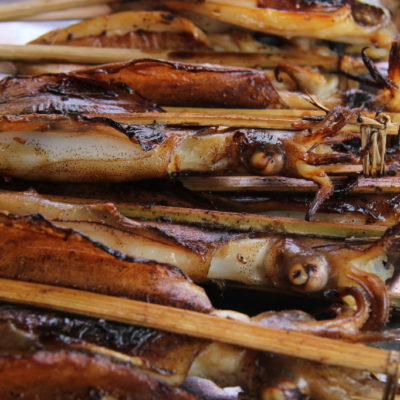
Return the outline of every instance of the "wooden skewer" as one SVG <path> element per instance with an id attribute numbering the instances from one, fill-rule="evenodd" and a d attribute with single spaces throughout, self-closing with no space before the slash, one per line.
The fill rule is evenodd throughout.
<path id="1" fill-rule="evenodd" d="M 48 61 L 54 61 L 70 63 L 100 64 L 127 61 L 132 59 L 149 58 L 149 57 L 156 58 L 168 59 L 168 52 L 164 51 L 152 51 L 145 52 L 135 49 L 101 48 L 72 46 L 24 45 L 3 45 L 0 45 L 0 59 L 14 61 L 33 61 L 37 62 Z"/>
<path id="2" fill-rule="evenodd" d="M 264 327 L 186 310 L 136 301 L 69 289 L 25 282 L 0 279 L 0 299 L 4 301 L 47 308 L 125 323 L 138 325 L 230 344 L 262 351 L 272 352 L 287 355 L 336 366 L 370 371 L 378 373 L 388 373 L 388 363 L 390 352 L 384 350 L 323 338 L 311 336 L 307 334 Z"/>
<path id="3" fill-rule="evenodd" d="M 52 45 L 42 45 L 30 44 L 28 45 L 0 45 L 0 59 L 13 61 L 40 62 L 44 61 L 51 62 L 73 63 L 80 64 L 100 64 L 125 61 L 136 58 L 149 58 L 149 57 L 193 63 L 202 63 L 206 62 L 210 63 L 252 68 L 256 67 L 269 68 L 274 68 L 277 64 L 290 61 L 305 66 L 314 66 L 317 64 L 327 71 L 337 71 L 337 61 L 336 57 L 307 57 L 302 55 L 299 57 L 289 56 L 285 58 L 279 55 L 264 53 L 248 53 L 205 51 L 189 51 L 151 50 L 143 51 L 136 49 L 108 48 L 100 48 L 80 46 Z"/>
<path id="4" fill-rule="evenodd" d="M 113 202 L 115 206 L 121 214 L 129 218 L 138 219 L 169 221 L 173 223 L 181 223 L 206 227 L 213 229 L 219 228 L 233 230 L 248 232 L 270 232 L 278 234 L 288 234 L 311 235 L 324 237 L 341 238 L 376 238 L 382 236 L 387 227 L 372 225 L 363 225 L 323 222 L 314 222 L 300 221 L 294 218 L 273 217 L 256 214 L 227 212 L 188 208 L 165 206 L 145 206 L 133 203 Z M 54 201 L 75 204 L 93 204 L 93 199 L 50 195 L 45 198 Z"/>
<path id="5" fill-rule="evenodd" d="M 110 3 L 119 1 L 121 0 L 50 0 L 52 1 L 44 0 L 31 0 L 29 1 L 15 2 L 3 5 L 0 6 L 0 20 L 4 21 L 9 20 L 17 20 L 22 17 L 26 17 L 48 12 L 57 11 L 86 6 Z"/>
<path id="6" fill-rule="evenodd" d="M 124 216 L 132 218 L 141 218 L 151 220 L 166 220 L 176 223 L 184 223 L 194 225 L 198 225 L 210 228 L 221 228 L 249 232 L 273 232 L 279 234 L 287 234 L 310 235 L 322 237 L 343 238 L 376 238 L 382 236 L 386 229 L 385 227 L 377 226 L 345 224 L 341 224 L 326 222 L 312 222 L 300 221 L 297 219 L 281 217 L 272 217 L 255 214 L 237 213 L 184 208 L 163 206 L 155 206 L 151 207 L 125 203 L 115 203 L 116 207 Z"/>
<path id="7" fill-rule="evenodd" d="M 160 58 L 170 60 L 177 60 L 194 63 L 209 63 L 231 65 L 246 67 L 253 67 L 274 68 L 277 64 L 288 61 L 288 56 L 286 59 L 281 56 L 267 53 L 254 53 L 187 51 L 171 51 L 167 50 L 163 51 L 143 51 L 136 49 L 108 48 L 99 48 L 80 46 L 50 45 L 40 45 L 31 44 L 27 45 L 0 45 L 0 59 L 16 61 L 37 62 L 41 61 L 86 64 L 99 64 L 126 61 L 136 58 Z M 302 55 L 299 57 L 290 57 L 290 61 L 305 66 L 314 66 L 317 64 L 328 71 L 337 71 L 337 57 L 318 57 L 318 60 L 313 56 L 309 57 Z M 103 0 L 104 4 L 108 0 Z"/>
<path id="8" fill-rule="evenodd" d="M 71 20 L 92 18 L 96 17 L 110 14 L 112 12 L 112 8 L 106 4 L 101 4 L 97 5 L 75 8 L 65 10 L 49 12 L 45 12 L 42 14 L 19 18 L 20 20 L 27 21 L 44 21 L 67 20 Z"/>
<path id="9" fill-rule="evenodd" d="M 278 192 L 312 193 L 317 191 L 319 187 L 313 182 L 308 180 L 282 177 L 269 176 L 265 177 L 255 176 L 217 176 L 213 177 L 187 177 L 179 178 L 185 187 L 193 191 L 213 191 L 217 192 L 236 191 Z M 371 194 L 384 193 L 400 193 L 400 177 L 385 177 L 377 179 L 360 177 L 356 186 L 349 190 L 349 193 Z M 340 176 L 333 176 L 332 180 L 336 186 L 346 184 L 348 177 Z"/>
<path id="10" fill-rule="evenodd" d="M 90 115 L 94 117 L 98 116 L 110 118 L 122 123 L 135 124 L 152 124 L 175 125 L 210 126 L 218 126 L 269 129 L 299 130 L 296 126 L 300 121 L 303 129 L 314 126 L 316 122 L 300 119 L 309 116 L 323 116 L 324 114 L 306 110 L 274 110 L 270 109 L 256 110 L 228 109 L 215 109 L 217 110 L 205 109 L 187 108 L 181 111 L 179 108 L 167 107 L 163 107 L 167 112 L 163 113 L 153 112 L 129 114 L 102 114 Z M 358 133 L 360 129 L 359 125 L 354 121 L 350 121 L 341 131 L 343 133 Z M 387 130 L 388 135 L 397 135 L 399 128 L 398 123 L 389 123 Z"/>

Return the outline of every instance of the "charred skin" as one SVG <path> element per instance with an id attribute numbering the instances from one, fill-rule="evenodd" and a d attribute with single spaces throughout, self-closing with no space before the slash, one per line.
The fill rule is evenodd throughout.
<path id="1" fill-rule="evenodd" d="M 158 107 L 127 88 L 108 82 L 103 82 L 61 74 L 47 74 L 34 77 L 5 78 L 0 83 L 0 115 L 47 114 L 69 114 L 92 113 L 130 113 L 152 111 L 161 111 Z"/>
<path id="2" fill-rule="evenodd" d="M 58 203 L 31 193 L 17 195 L 4 192 L 0 194 L 0 208 L 16 213 L 25 214 L 34 210 L 43 214 L 57 225 L 82 232 L 105 246 L 136 257 L 153 259 L 165 263 L 174 263 L 198 283 L 212 279 L 234 281 L 250 285 L 259 285 L 303 293 L 324 293 L 333 291 L 337 294 L 332 300 L 344 304 L 336 310 L 337 317 L 332 320 L 291 324 L 294 329 L 306 331 L 320 335 L 349 338 L 349 340 L 363 340 L 359 333 L 361 329 L 378 330 L 387 322 L 390 306 L 385 281 L 393 275 L 393 269 L 387 257 L 398 228 L 390 229 L 383 238 L 371 246 L 347 246 L 341 241 L 316 239 L 269 234 L 252 235 L 241 233 L 215 231 L 180 225 L 155 222 L 134 221 L 121 216 L 111 204 L 78 204 Z M 19 259 L 24 260 L 26 251 L 19 250 L 18 256 L 14 255 L 10 272 L 15 277 L 19 276 Z M 346 296 L 354 299 L 356 307 L 352 311 L 343 300 Z M 38 272 L 39 279 L 45 279 Z"/>
<path id="3" fill-rule="evenodd" d="M 144 97 L 162 106 L 213 107 L 262 108 L 284 108 L 285 105 L 272 85 L 265 72 L 251 69 L 228 67 L 214 65 L 188 64 L 155 60 L 148 60 L 137 60 L 126 63 L 112 64 L 90 68 L 72 73 L 77 76 L 108 82 L 113 81 L 123 83 Z"/>
<path id="4" fill-rule="evenodd" d="M 0 323 L 8 324 L 23 332 L 27 332 L 39 342 L 49 347 L 63 347 L 90 352 L 94 354 L 103 355 L 117 358 L 118 354 L 127 354 L 126 361 L 132 360 L 132 364 L 136 363 L 136 368 L 173 386 L 178 386 L 182 384 L 194 359 L 204 348 L 208 343 L 207 341 L 186 336 L 178 335 L 143 327 L 123 324 L 102 320 L 97 320 L 85 317 L 42 310 L 25 308 L 22 306 L 0 305 Z M 102 351 L 102 348 L 112 350 L 112 352 Z"/>
<path id="5" fill-rule="evenodd" d="M 190 1 L 164 0 L 163 3 L 176 10 L 188 10 L 249 29 L 281 36 L 288 38 L 297 37 L 306 37 L 330 40 L 348 43 L 362 44 L 373 43 L 380 47 L 387 47 L 395 37 L 396 33 L 395 27 L 391 20 L 389 11 L 385 8 L 363 3 L 359 1 L 331 1 L 327 2 L 317 1 L 304 1 L 248 0 L 229 2 L 222 0 L 208 0 L 200 2 Z"/>
<path id="6" fill-rule="evenodd" d="M 176 267 L 147 260 L 138 260 L 111 249 L 72 230 L 59 228 L 39 216 L 18 217 L 2 213 L 0 217 L 1 236 L 0 277 L 70 287 L 106 294 L 119 296 L 207 312 L 211 311 L 211 305 L 203 290 L 195 285 Z"/>

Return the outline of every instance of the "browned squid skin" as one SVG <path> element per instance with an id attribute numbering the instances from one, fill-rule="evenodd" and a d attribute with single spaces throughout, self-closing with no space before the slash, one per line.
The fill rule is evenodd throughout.
<path id="1" fill-rule="evenodd" d="M 0 225 L 2 233 L 0 240 L 0 277 L 78 288 L 105 294 L 121 296 L 205 312 L 212 310 L 210 302 L 202 289 L 195 285 L 176 267 L 151 261 L 134 259 L 93 241 L 87 237 L 71 230 L 56 227 L 39 216 L 18 217 L 0 213 Z"/>
<path id="2" fill-rule="evenodd" d="M 32 354 L 18 355 L 0 354 L 0 397 L 5 400 L 10 400 L 20 397 L 31 400 L 39 398 L 43 400 L 52 400 L 56 398 L 75 400 L 86 398 L 96 398 L 100 395 L 108 395 L 117 400 L 133 399 L 131 400 L 194 400 L 198 398 L 178 388 L 173 388 L 168 385 L 136 371 L 128 366 L 114 362 L 108 359 L 69 350 L 51 351 L 42 350 Z"/>
<path id="3" fill-rule="evenodd" d="M 198 106 L 202 107 L 285 108 L 285 105 L 271 83 L 264 71 L 241 68 L 162 61 L 158 60 L 145 59 L 122 63 L 111 64 L 98 67 L 94 67 L 71 73 L 78 76 L 109 82 L 120 82 L 128 86 L 144 97 L 162 106 L 183 106 L 189 107 Z"/>
<path id="4" fill-rule="evenodd" d="M 21 306 L 2 304 L 0 308 L 0 323 L 10 327 L 12 337 L 21 339 L 21 333 L 26 332 L 38 345 L 33 342 L 34 347 L 40 349 L 44 345 L 50 348 L 68 348 L 72 347 L 76 350 L 91 350 L 95 353 L 101 354 L 101 347 L 132 357 L 134 363 L 137 359 L 138 368 L 154 377 L 174 386 L 178 386 L 182 384 L 192 363 L 199 353 L 208 345 L 208 341 L 183 335 L 178 335 L 149 328 L 125 324 L 56 312 L 37 309 Z M 12 343 L 3 345 L 0 338 L 0 349 L 15 347 Z M 8 333 L 5 328 L 1 333 L 3 338 Z M 17 343 L 21 348 L 21 340 Z"/>
<path id="5" fill-rule="evenodd" d="M 158 107 L 130 90 L 121 86 L 116 85 L 111 82 L 103 82 L 85 78 L 70 76 L 63 74 L 45 74 L 34 77 L 27 77 L 6 78 L 0 81 L 0 114 L 5 115 L 42 114 L 65 114 L 88 113 L 130 113 L 152 111 L 161 111 Z"/>

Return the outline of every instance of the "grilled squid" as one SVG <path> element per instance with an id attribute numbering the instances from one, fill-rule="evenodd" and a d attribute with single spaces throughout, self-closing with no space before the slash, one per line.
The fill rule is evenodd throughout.
<path id="1" fill-rule="evenodd" d="M 287 79 L 283 85 L 276 81 L 272 82 L 273 77 L 272 72 L 236 67 L 225 67 L 208 64 L 196 64 L 148 59 L 143 59 L 122 63 L 110 64 L 73 71 L 68 74 L 62 73 L 51 74 L 28 71 L 32 76 L 8 78 L 0 82 L 0 112 L 5 115 L 29 114 L 37 112 L 42 114 L 61 113 L 117 113 L 142 112 L 148 108 L 156 109 L 155 103 L 165 106 L 200 107 L 265 108 L 278 109 L 282 108 L 311 109 L 316 108 L 307 95 L 292 90 L 293 84 Z M 295 77 L 298 83 L 300 78 L 303 83 L 298 87 L 305 91 L 311 88 L 311 93 L 323 96 L 319 101 L 326 107 L 330 108 L 343 103 L 343 97 L 339 92 L 333 93 L 337 80 L 333 78 L 326 78 L 320 73 L 300 68 Z M 329 89 L 324 91 L 319 88 L 320 82 L 329 79 Z"/>
<path id="2" fill-rule="evenodd" d="M 57 44 L 79 46 L 102 47 L 136 48 L 144 50 L 158 50 L 162 49 L 175 50 L 210 50 L 211 46 L 205 33 L 194 25 L 190 20 L 168 12 L 154 11 L 128 11 L 111 14 L 83 21 L 65 28 L 49 32 L 31 42 L 33 44 L 47 44 L 52 45 Z"/>
<path id="3" fill-rule="evenodd" d="M 285 328 L 305 331 L 322 335 L 356 338 L 361 329 L 378 330 L 387 322 L 389 315 L 389 302 L 385 281 L 393 275 L 393 267 L 389 262 L 387 254 L 392 245 L 398 228 L 391 228 L 382 239 L 369 246 L 349 246 L 339 241 L 286 236 L 275 234 L 262 234 L 254 235 L 207 230 L 182 225 L 137 221 L 125 218 L 110 204 L 75 204 L 51 200 L 33 193 L 17 194 L 3 191 L 0 195 L 0 208 L 16 214 L 27 214 L 35 210 L 59 226 L 81 232 L 104 246 L 135 257 L 157 260 L 157 262 L 177 265 L 191 278 L 197 282 L 203 282 L 211 279 L 236 281 L 244 284 L 276 288 L 302 293 L 330 293 L 333 302 L 343 303 L 334 312 L 338 315 L 334 320 L 292 322 Z M 22 249 L 15 255 L 10 247 L 14 243 L 4 238 L 3 250 L 7 256 L 0 274 L 7 277 L 21 276 L 29 279 L 32 274 L 42 279 L 41 274 L 25 269 L 19 258 L 25 259 Z M 274 316 L 275 320 L 288 318 Z"/>
<path id="4" fill-rule="evenodd" d="M 97 98 L 113 99 L 115 104 L 123 100 L 128 101 L 130 96 L 135 104 L 139 97 L 164 106 L 262 108 L 284 108 L 285 104 L 272 85 L 270 80 L 265 72 L 253 69 L 212 65 L 191 64 L 148 59 L 120 63 L 103 65 L 72 72 L 67 76 L 63 74 L 45 74 L 34 77 L 23 77 L 9 78 L 0 83 L 0 102 L 7 103 L 29 97 L 38 104 L 36 106 L 46 109 L 46 96 L 58 96 L 68 104 L 69 97 L 79 103 L 79 99 L 83 99 L 88 90 L 86 86 L 94 85 L 94 89 L 90 89 L 89 93 L 94 91 Z M 30 113 L 18 111 L 9 113 L 5 107 L 1 114 L 7 114 Z M 119 101 L 119 94 L 114 86 L 118 86 L 123 98 Z M 107 85 L 111 85 L 109 94 L 107 90 Z M 108 101 L 110 108 L 114 102 Z M 30 86 L 32 92 L 27 92 Z M 123 112 L 125 111 L 111 111 L 107 112 Z M 147 102 L 143 100 L 143 107 Z M 61 92 L 66 89 L 65 95 Z M 102 97 L 101 87 L 104 91 Z"/>
<path id="5" fill-rule="evenodd" d="M 55 226 L 36 214 L 28 216 L 15 216 L 2 213 L 0 217 L 1 234 L 0 243 L 0 275 L 7 278 L 76 288 L 106 294 L 125 297 L 162 304 L 208 312 L 212 309 L 209 299 L 201 288 L 193 284 L 180 269 L 172 265 L 131 257 L 94 240 L 79 232 Z"/>
<path id="6" fill-rule="evenodd" d="M 282 399 L 286 400 L 303 399 L 309 396 L 321 400 L 347 400 L 355 396 L 368 394 L 368 398 L 381 399 L 383 386 L 367 372 L 334 367 L 273 354 L 260 353 L 229 345 L 190 338 L 151 329 L 60 313 L 26 308 L 21 306 L 3 305 L 0 308 L 0 350 L 5 343 L 8 355 L 0 359 L 4 367 L 0 372 L 0 382 L 11 374 L 13 353 L 22 360 L 20 364 L 13 364 L 19 372 L 23 362 L 33 366 L 39 366 L 38 371 L 42 371 L 40 354 L 53 367 L 51 353 L 55 359 L 60 361 L 57 365 L 62 369 L 64 361 L 68 365 L 69 356 L 76 359 L 75 367 L 85 371 L 86 363 L 80 363 L 85 357 L 96 357 L 98 363 L 113 363 L 117 372 L 123 367 L 138 375 L 144 373 L 149 381 L 155 377 L 164 383 L 176 386 L 184 384 L 184 388 L 192 388 L 202 398 L 204 383 L 199 378 L 209 379 L 222 387 L 231 386 L 239 386 L 251 397 L 265 400 Z M 40 374 L 34 368 L 31 373 L 25 375 L 29 383 L 38 382 Z M 46 383 L 36 385 L 34 390 L 50 390 Z M 65 373 L 57 379 L 58 384 L 64 390 Z M 16 389 L 16 382 L 12 379 L 5 387 Z M 102 388 L 102 381 L 95 381 L 92 386 Z M 29 386 L 22 386 L 23 390 L 29 393 Z M 60 353 L 66 357 L 61 359 Z M 4 387 L 0 385 L 0 393 Z M 195 389 L 193 383 L 198 383 Z M 136 382 L 133 378 L 132 385 Z"/>
<path id="7" fill-rule="evenodd" d="M 162 111 L 156 105 L 140 96 L 128 88 L 111 82 L 104 82 L 61 74 L 35 76 L 31 77 L 6 78 L 0 81 L 0 115 L 41 114 L 65 114 L 88 113 L 120 113 L 153 112 Z"/>
<path id="8" fill-rule="evenodd" d="M 2 175 L 32 180 L 86 182 L 117 182 L 172 177 L 181 174 L 196 174 L 200 173 L 229 175 L 234 174 L 280 175 L 306 178 L 315 181 L 320 188 L 308 212 L 309 219 L 323 201 L 330 197 L 333 191 L 332 182 L 320 165 L 326 163 L 349 160 L 349 154 L 315 153 L 312 148 L 319 147 L 325 138 L 337 134 L 354 113 L 345 109 L 335 108 L 319 123 L 312 128 L 301 131 L 278 131 L 258 129 L 240 129 L 219 127 L 202 129 L 194 128 L 168 127 L 157 125 L 128 125 L 104 118 L 65 119 L 56 117 L 4 117 L 0 122 L 0 171 Z"/>
<path id="9" fill-rule="evenodd" d="M 204 27 L 205 31 L 194 25 L 192 21 L 181 16 L 163 11 L 126 11 L 89 19 L 48 33 L 31 42 L 33 44 L 123 48 L 139 49 L 149 54 L 163 59 L 189 62 L 219 64 L 257 68 L 274 68 L 277 64 L 289 61 L 298 65 L 311 66 L 317 65 L 323 69 L 329 71 L 335 70 L 339 60 L 337 54 L 325 43 L 317 43 L 314 39 L 278 40 L 258 33 L 239 30 L 232 30 L 230 24 L 221 31 L 211 33 L 209 26 Z M 70 64 L 36 64 L 18 63 L 18 72 L 24 74 L 38 74 L 48 72 L 65 72 L 84 68 L 84 65 Z M 355 57 L 346 57 L 352 63 L 353 71 L 358 64 L 363 65 Z"/>
<path id="10" fill-rule="evenodd" d="M 308 37 L 355 44 L 367 44 L 372 42 L 380 47 L 388 47 L 396 34 L 395 26 L 392 22 L 389 11 L 385 8 L 358 0 L 354 1 L 345 0 L 335 1 L 307 1 L 303 0 L 289 1 L 265 0 L 237 0 L 233 1 L 219 0 L 192 1 L 164 0 L 163 3 L 176 10 L 186 10 L 205 15 L 213 18 L 249 29 L 281 36 L 286 38 L 299 37 Z"/>
<path id="11" fill-rule="evenodd" d="M 73 75 L 107 82 L 111 81 L 123 83 L 144 97 L 162 106 L 211 107 L 274 108 L 285 108 L 285 104 L 272 85 L 267 75 L 264 71 L 234 67 L 224 67 L 216 65 L 180 63 L 148 59 L 150 60 L 136 60 L 125 63 L 110 64 L 72 72 Z"/>

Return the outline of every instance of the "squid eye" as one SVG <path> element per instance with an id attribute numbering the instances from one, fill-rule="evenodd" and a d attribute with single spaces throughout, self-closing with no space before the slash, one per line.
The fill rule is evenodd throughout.
<path id="1" fill-rule="evenodd" d="M 273 152 L 255 151 L 250 158 L 250 166 L 257 171 L 260 175 L 273 175 L 279 173 L 283 169 L 284 165 L 284 159 L 283 155 L 277 152 Z"/>
<path id="2" fill-rule="evenodd" d="M 289 274 L 289 279 L 294 285 L 299 286 L 303 285 L 307 282 L 309 277 L 305 269 L 302 264 L 298 263 L 299 264 L 296 264 L 290 269 Z"/>
<path id="3" fill-rule="evenodd" d="M 299 262 L 295 264 L 289 269 L 288 274 L 288 278 L 291 283 L 300 289 L 309 292 L 314 292 L 322 290 L 326 286 L 328 282 L 328 278 L 329 268 L 328 263 L 325 258 L 320 257 L 315 259 L 314 259 L 300 263 Z"/>

